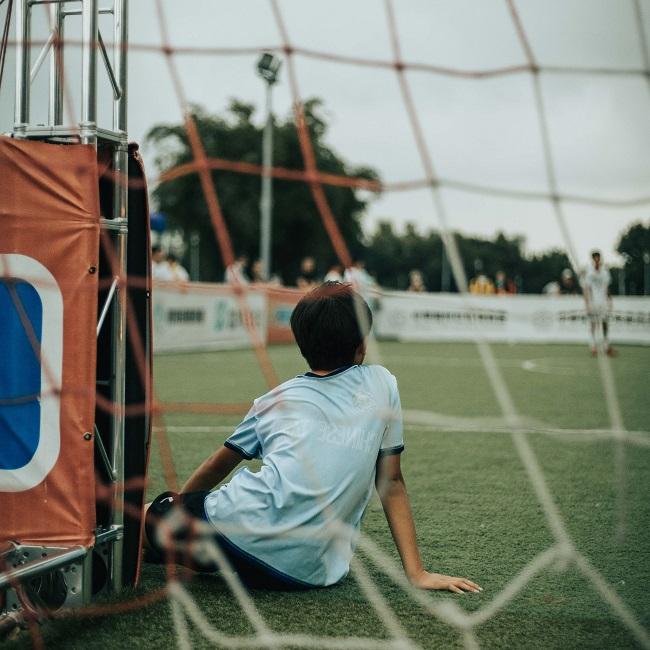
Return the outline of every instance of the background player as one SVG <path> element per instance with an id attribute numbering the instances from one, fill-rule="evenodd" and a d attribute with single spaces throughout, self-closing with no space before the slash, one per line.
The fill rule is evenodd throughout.
<path id="1" fill-rule="evenodd" d="M 605 352 L 610 356 L 614 356 L 615 352 L 608 342 L 608 317 L 612 304 L 610 288 L 611 278 L 609 270 L 605 268 L 601 261 L 601 252 L 595 249 L 591 254 L 592 260 L 592 265 L 585 275 L 583 283 L 583 292 L 586 304 L 587 314 L 590 321 L 591 345 L 592 356 L 596 356 L 598 349 L 597 342 L 600 330 Z"/>

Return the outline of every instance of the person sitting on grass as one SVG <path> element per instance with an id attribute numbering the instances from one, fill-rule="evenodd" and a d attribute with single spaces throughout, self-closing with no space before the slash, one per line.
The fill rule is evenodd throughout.
<path id="1" fill-rule="evenodd" d="M 404 448 L 400 399 L 395 377 L 381 365 L 362 365 L 373 316 L 366 302 L 348 285 L 329 281 L 301 298 L 291 317 L 292 332 L 311 370 L 287 381 L 254 401 L 249 413 L 222 446 L 196 469 L 178 495 L 168 491 L 156 498 L 148 509 L 145 528 L 148 544 L 161 556 L 205 572 L 217 570 L 216 563 L 177 551 L 184 541 L 188 549 L 199 520 L 243 582 L 249 586 L 276 589 L 302 589 L 332 585 L 347 576 L 363 516 L 375 485 L 406 574 L 411 583 L 418 588 L 447 590 L 458 593 L 480 591 L 480 586 L 468 579 L 427 572 L 421 561 L 410 504 L 400 466 L 400 455 Z M 244 459 L 262 459 L 260 471 L 242 468 L 225 484 L 211 492 Z M 175 529 L 166 524 L 174 511 L 184 523 Z"/>

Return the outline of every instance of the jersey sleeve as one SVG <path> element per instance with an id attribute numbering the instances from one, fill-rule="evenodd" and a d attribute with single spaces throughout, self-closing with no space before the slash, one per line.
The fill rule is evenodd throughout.
<path id="1" fill-rule="evenodd" d="M 255 411 L 255 405 L 253 405 L 244 419 L 236 428 L 233 434 L 225 441 L 224 446 L 238 453 L 248 460 L 261 457 L 261 444 L 256 430 L 257 418 Z"/>
<path id="2" fill-rule="evenodd" d="M 404 450 L 403 427 L 402 411 L 400 398 L 396 378 L 391 374 L 389 384 L 390 388 L 389 407 L 389 411 L 387 419 L 387 425 L 382 440 L 379 452 L 379 457 L 396 454 L 400 454 Z"/>

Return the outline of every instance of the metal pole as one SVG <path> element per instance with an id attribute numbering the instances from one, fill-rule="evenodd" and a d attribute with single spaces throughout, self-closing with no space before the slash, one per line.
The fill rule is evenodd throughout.
<path id="1" fill-rule="evenodd" d="M 113 510 L 112 523 L 116 526 L 122 526 L 124 522 L 124 483 L 125 419 L 123 411 L 125 400 L 126 327 L 127 291 L 124 281 L 126 277 L 126 253 L 127 231 L 125 226 L 118 231 L 116 242 L 116 254 L 122 281 L 118 289 L 114 305 L 112 324 L 112 334 L 113 356 L 112 360 L 114 381 L 112 399 L 116 412 L 112 420 L 112 470 L 115 477 L 115 490 L 113 500 Z M 122 568 L 123 540 L 120 536 L 112 546 L 112 583 L 114 591 L 119 591 L 122 586 Z"/>
<path id="2" fill-rule="evenodd" d="M 196 231 L 192 231 L 190 235 L 190 277 L 192 281 L 199 281 L 200 271 L 200 234 Z"/>
<path id="3" fill-rule="evenodd" d="M 52 6 L 52 27 L 54 38 L 50 61 L 49 96 L 49 117 L 51 125 L 59 125 L 63 124 L 63 103 L 64 81 L 64 6 L 61 2 Z"/>
<path id="4" fill-rule="evenodd" d="M 98 38 L 97 34 L 98 24 L 98 0 L 82 0 L 82 81 L 80 134 L 82 142 L 86 144 L 96 144 L 96 119 L 97 97 L 96 81 L 97 75 L 97 52 Z"/>
<path id="5" fill-rule="evenodd" d="M 114 100 L 113 125 L 113 130 L 127 132 L 127 104 L 128 82 L 127 54 L 128 38 L 128 0 L 115 0 L 114 7 L 114 40 L 113 65 L 118 84 L 121 91 L 120 97 Z"/>
<path id="6" fill-rule="evenodd" d="M 618 291 L 619 295 L 626 295 L 625 282 L 625 263 L 620 269 L 618 275 Z"/>
<path id="7" fill-rule="evenodd" d="M 273 147 L 272 83 L 267 82 L 266 97 L 266 122 L 263 135 L 263 171 L 260 206 L 261 217 L 260 234 L 260 256 L 262 267 L 262 276 L 265 281 L 270 280 L 271 268 L 271 240 L 272 218 L 272 179 L 271 175 Z"/>
<path id="8" fill-rule="evenodd" d="M 115 477 L 112 521 L 114 526 L 124 526 L 124 492 L 125 416 L 121 410 L 125 403 L 125 385 L 127 333 L 127 248 L 128 224 L 123 224 L 117 232 L 115 241 L 119 276 L 120 280 L 114 305 L 112 328 L 114 382 L 112 399 L 117 411 L 112 421 L 112 470 Z M 126 48 L 128 36 L 128 0 L 114 0 L 114 42 L 113 65 L 121 92 L 119 97 L 113 100 L 113 129 L 123 135 L 122 141 L 115 147 L 113 160 L 114 166 L 114 186 L 113 219 L 128 219 L 128 145 L 126 133 L 127 129 L 127 53 Z M 112 587 L 118 592 L 122 587 L 123 539 L 120 535 L 112 545 Z"/>
<path id="9" fill-rule="evenodd" d="M 19 0 L 16 7 L 16 63 L 14 131 L 24 133 L 29 121 L 30 113 L 30 84 L 31 62 L 31 49 L 30 45 L 31 35 L 30 25 L 31 11 L 28 0 Z"/>
<path id="10" fill-rule="evenodd" d="M 68 565 L 75 560 L 79 560 L 88 554 L 88 550 L 80 546 L 76 546 L 69 549 L 62 548 L 51 552 L 47 555 L 14 567 L 0 573 L 0 589 L 11 588 L 17 583 L 42 574 Z"/>
<path id="11" fill-rule="evenodd" d="M 443 241 L 442 243 L 441 272 L 441 292 L 450 292 L 450 269 L 447 257 L 446 248 Z"/>

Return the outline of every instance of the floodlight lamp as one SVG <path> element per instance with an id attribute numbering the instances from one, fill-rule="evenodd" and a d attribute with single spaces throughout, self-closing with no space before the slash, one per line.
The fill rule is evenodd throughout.
<path id="1" fill-rule="evenodd" d="M 277 57 L 270 53 L 264 52 L 260 57 L 257 64 L 257 69 L 258 73 L 265 81 L 271 85 L 275 83 L 277 80 L 278 73 L 281 66 L 281 60 Z"/>

